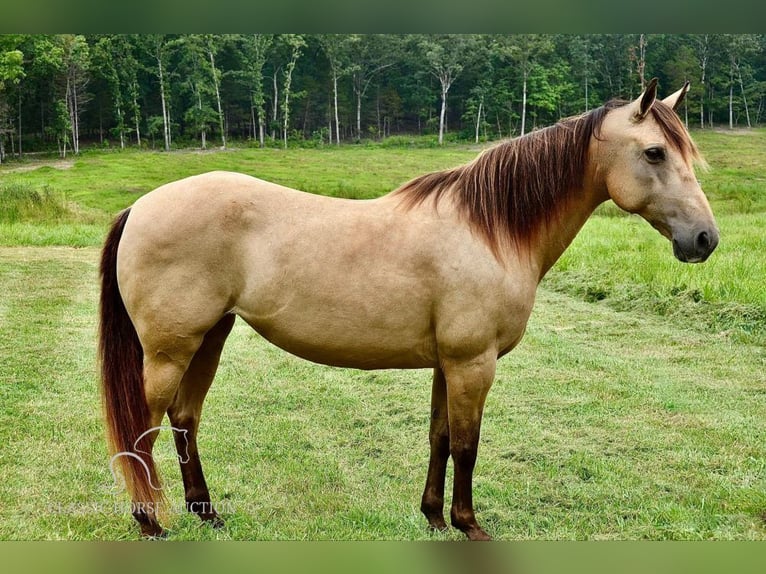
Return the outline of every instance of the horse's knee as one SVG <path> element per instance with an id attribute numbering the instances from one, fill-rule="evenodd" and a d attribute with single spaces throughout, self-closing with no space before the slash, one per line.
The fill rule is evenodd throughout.
<path id="1" fill-rule="evenodd" d="M 462 442 L 453 440 L 450 444 L 449 449 L 456 468 L 460 468 L 470 472 L 474 468 L 477 457 L 478 446 L 475 441 Z"/>

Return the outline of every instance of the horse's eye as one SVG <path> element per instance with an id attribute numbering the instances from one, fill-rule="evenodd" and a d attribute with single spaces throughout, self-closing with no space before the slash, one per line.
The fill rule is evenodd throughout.
<path id="1" fill-rule="evenodd" d="M 647 160 L 651 163 L 659 163 L 665 159 L 665 150 L 660 147 L 650 147 L 643 152 Z"/>

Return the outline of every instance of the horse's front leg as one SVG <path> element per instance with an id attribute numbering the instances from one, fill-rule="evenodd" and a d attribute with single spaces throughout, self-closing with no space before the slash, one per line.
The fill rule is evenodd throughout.
<path id="1" fill-rule="evenodd" d="M 464 532 L 470 540 L 491 540 L 490 536 L 479 526 L 474 513 L 472 495 L 472 477 L 477 455 L 481 421 L 485 399 L 494 379 L 496 363 L 496 353 L 488 352 L 480 356 L 468 360 L 454 361 L 444 360 L 442 365 L 446 378 L 449 427 L 449 443 L 454 465 L 454 475 L 451 520 L 453 526 Z"/>
<path id="2" fill-rule="evenodd" d="M 434 371 L 431 402 L 431 419 L 429 435 L 430 455 L 426 485 L 422 497 L 421 510 L 434 530 L 446 530 L 447 526 L 443 513 L 446 468 L 450 452 L 446 386 L 444 372 L 438 366 Z"/>

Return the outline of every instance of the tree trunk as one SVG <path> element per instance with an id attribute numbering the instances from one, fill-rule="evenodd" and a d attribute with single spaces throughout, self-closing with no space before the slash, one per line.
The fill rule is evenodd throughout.
<path id="1" fill-rule="evenodd" d="M 117 108 L 117 113 L 119 125 L 120 148 L 123 149 L 125 148 L 124 127 L 123 118 L 123 114 L 121 108 L 118 103 Z"/>
<path id="2" fill-rule="evenodd" d="M 585 78 L 585 110 L 586 112 L 590 111 L 589 104 L 589 80 L 587 72 L 586 71 Z"/>
<path id="3" fill-rule="evenodd" d="M 291 91 L 291 85 L 292 75 L 298 59 L 300 55 L 300 45 L 294 44 L 291 59 L 285 71 L 284 95 L 283 122 L 283 137 L 284 147 L 286 150 L 287 146 L 289 123 L 289 106 Z"/>
<path id="4" fill-rule="evenodd" d="M 170 151 L 170 126 L 169 113 L 167 109 L 164 84 L 164 77 L 161 57 L 158 53 L 157 58 L 160 88 L 161 106 L 163 118 L 163 131 L 165 151 Z"/>
<path id="5" fill-rule="evenodd" d="M 703 60 L 701 66 L 702 70 L 701 77 L 701 84 L 700 107 L 700 128 L 704 130 L 705 125 L 704 116 L 704 101 L 705 91 L 706 69 L 706 60 Z"/>
<path id="6" fill-rule="evenodd" d="M 134 113 L 134 119 L 136 132 L 137 144 L 140 149 L 141 146 L 140 118 L 140 114 L 137 99 L 135 91 L 133 95 Z"/>
<path id="7" fill-rule="evenodd" d="M 271 135 L 272 141 L 276 139 L 275 127 L 276 125 L 278 114 L 278 85 L 277 78 L 278 70 L 275 70 L 273 77 L 273 86 L 274 96 L 273 100 L 272 121 L 272 128 Z"/>
<path id="8" fill-rule="evenodd" d="M 361 93 L 358 91 L 356 91 L 357 100 L 356 113 L 356 126 L 357 140 L 361 142 Z"/>
<path id="9" fill-rule="evenodd" d="M 739 83 L 740 86 L 746 117 L 748 129 L 752 127 L 750 119 L 749 110 L 745 93 L 741 71 L 741 70 L 738 64 L 737 68 Z"/>
<path id="10" fill-rule="evenodd" d="M 21 159 L 22 157 L 22 111 L 22 101 L 21 90 L 19 90 L 18 95 L 18 158 Z"/>
<path id="11" fill-rule="evenodd" d="M 219 120 L 219 125 L 221 133 L 222 148 L 226 149 L 225 127 L 219 85 L 212 48 L 208 52 L 209 55 L 216 97 Z"/>
<path id="12" fill-rule="evenodd" d="M 206 148 L 206 132 L 205 125 L 204 122 L 200 127 L 201 147 L 204 151 Z M 198 102 L 198 108 L 202 118 L 202 111 L 203 109 L 201 97 L 201 92 L 198 85 L 196 90 Z"/>
<path id="13" fill-rule="evenodd" d="M 79 125 L 78 118 L 79 114 L 77 98 L 76 80 L 71 69 L 67 77 L 65 100 L 69 115 L 70 121 L 70 128 L 73 144 L 72 149 L 75 154 L 79 154 Z"/>
<path id="14" fill-rule="evenodd" d="M 640 34 L 639 39 L 639 58 L 637 64 L 641 88 L 642 93 L 646 89 L 645 75 L 645 68 L 646 62 L 645 58 L 646 46 L 646 39 L 645 34 Z"/>
<path id="15" fill-rule="evenodd" d="M 526 121 L 527 94 L 527 73 L 525 70 L 523 77 L 522 107 L 521 126 L 521 130 L 520 135 L 525 135 Z"/>
<path id="16" fill-rule="evenodd" d="M 439 145 L 443 145 L 444 128 L 446 112 L 446 104 L 449 85 L 446 80 L 442 81 L 441 102 L 440 118 L 439 129 L 439 134 L 438 141 Z"/>
<path id="17" fill-rule="evenodd" d="M 256 125 L 255 112 L 255 105 L 251 104 L 250 130 L 249 134 L 252 139 L 255 140 L 257 139 Z"/>
<path id="18" fill-rule="evenodd" d="M 734 86 L 733 77 L 733 66 L 730 70 L 730 82 L 729 105 L 729 128 L 733 130 L 733 90 Z"/>
<path id="19" fill-rule="evenodd" d="M 481 121 L 481 117 L 483 104 L 483 98 L 479 104 L 475 127 L 475 143 L 479 143 L 479 137 Z"/>
<path id="20" fill-rule="evenodd" d="M 333 73 L 334 102 L 334 112 L 335 128 L 336 144 L 339 145 L 340 143 L 339 120 L 338 109 L 338 77 L 336 73 Z"/>
<path id="21" fill-rule="evenodd" d="M 285 150 L 287 148 L 289 121 L 289 113 L 290 91 L 292 71 L 292 66 L 289 66 L 286 72 L 284 90 L 283 120 L 283 144 Z"/>
<path id="22" fill-rule="evenodd" d="M 260 146 L 262 149 L 265 145 L 265 121 L 261 114 L 259 114 L 258 120 L 259 140 Z"/>

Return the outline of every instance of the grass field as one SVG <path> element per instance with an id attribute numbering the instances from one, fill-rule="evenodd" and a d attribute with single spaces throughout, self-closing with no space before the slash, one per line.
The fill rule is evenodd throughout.
<path id="1" fill-rule="evenodd" d="M 498 539 L 766 539 L 766 292 L 763 288 L 766 198 L 762 165 L 766 131 L 743 134 L 700 132 L 694 135 L 713 170 L 699 175 L 718 217 L 722 243 L 707 264 L 691 267 L 674 261 L 669 244 L 640 219 L 620 215 L 609 205 L 599 210 L 542 285 L 527 335 L 518 349 L 500 361 L 496 381 L 488 399 L 473 493 L 480 522 Z M 124 495 L 113 495 L 101 421 L 95 355 L 98 248 L 111 215 L 160 183 L 211 169 L 234 169 L 318 193 L 348 197 L 373 197 L 415 175 L 467 161 L 477 152 L 460 146 L 443 149 L 343 147 L 339 149 L 153 153 L 86 153 L 70 163 L 14 164 L 0 168 L 0 436 L 0 539 L 135 539 L 137 535 Z M 171 516 L 172 539 L 463 539 L 459 533 L 431 534 L 417 509 L 426 471 L 430 374 L 426 371 L 365 372 L 316 366 L 275 349 L 238 321 L 203 414 L 200 447 L 211 492 L 227 519 L 227 528 L 213 531 L 182 512 Z M 158 456 L 171 501 L 182 502 L 180 475 L 169 435 L 159 437 Z"/>

